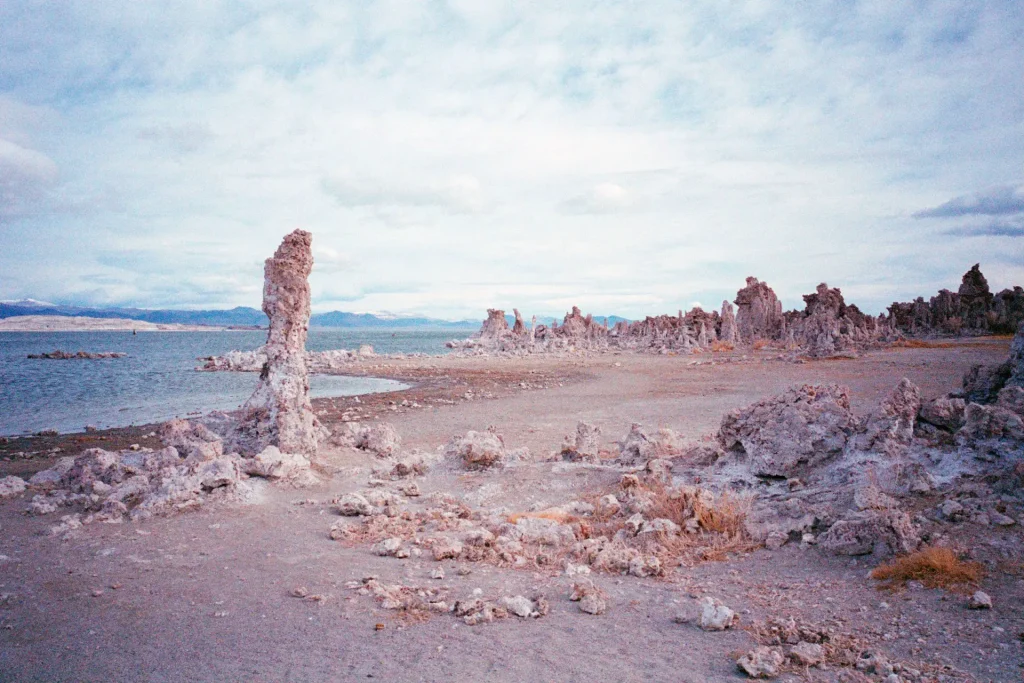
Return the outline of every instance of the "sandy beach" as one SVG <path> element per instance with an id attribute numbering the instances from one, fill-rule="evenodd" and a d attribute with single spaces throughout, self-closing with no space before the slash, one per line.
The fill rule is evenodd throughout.
<path id="1" fill-rule="evenodd" d="M 1020 548 L 1019 527 L 972 528 L 964 540 L 973 558 L 991 566 L 982 587 L 996 598 L 993 610 L 967 611 L 964 596 L 940 590 L 910 589 L 894 594 L 880 592 L 867 575 L 873 560 L 834 556 L 792 542 L 780 549 L 732 553 L 723 560 L 673 567 L 661 578 L 593 574 L 594 581 L 608 596 L 609 609 L 599 617 L 583 613 L 566 597 L 573 581 L 557 566 L 503 567 L 460 560 L 379 557 L 369 543 L 328 537 L 338 517 L 330 501 L 363 487 L 377 456 L 344 448 L 330 453 L 331 479 L 304 491 L 267 488 L 250 505 L 215 507 L 139 523 L 92 524 L 62 539 L 47 533 L 54 519 L 21 515 L 25 499 L 0 505 L 3 602 L 0 606 L 0 671 L 13 680 L 487 680 L 666 680 L 711 681 L 737 679 L 735 654 L 755 645 L 750 628 L 768 618 L 791 618 L 855 636 L 862 647 L 936 676 L 901 680 L 1012 680 L 1018 675 L 1024 620 L 1016 609 L 1024 590 L 1005 551 Z M 494 426 L 510 447 L 528 446 L 532 460 L 496 472 L 432 472 L 418 481 L 424 497 L 439 490 L 480 506 L 520 511 L 545 508 L 614 486 L 621 474 L 601 467 L 573 467 L 549 458 L 580 419 L 601 427 L 607 449 L 636 422 L 696 437 L 716 430 L 723 414 L 795 384 L 837 382 L 848 386 L 855 411 L 870 410 L 905 376 L 929 398 L 957 388 L 962 374 L 973 364 L 1005 357 L 1006 340 L 974 340 L 945 347 L 877 350 L 856 359 L 793 364 L 766 353 L 705 354 L 697 357 L 606 355 L 567 362 L 563 359 L 436 358 L 366 363 L 357 372 L 417 382 L 408 392 L 314 403 L 315 410 L 332 429 L 345 417 L 393 424 L 406 447 L 433 451 L 457 434 Z M 443 588 L 454 596 L 545 595 L 551 612 L 540 619 L 508 619 L 472 627 L 446 614 L 416 619 L 388 610 L 348 587 L 373 574 L 383 583 Z M 29 474 L 50 465 L 56 455 L 92 446 L 159 445 L 143 429 L 20 440 L 3 443 L 0 473 Z M 740 627 L 713 633 L 675 620 L 704 595 L 716 596 L 740 615 Z M 791 671 L 780 680 L 853 680 L 825 667 Z M 291 596 L 299 587 L 324 599 L 312 601 Z M 935 502 L 925 495 L 913 504 L 923 510 Z M 447 578 L 429 578 L 439 565 Z"/>

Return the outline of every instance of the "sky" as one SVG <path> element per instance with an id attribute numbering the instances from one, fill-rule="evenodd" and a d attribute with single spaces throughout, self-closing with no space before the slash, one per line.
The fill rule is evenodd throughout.
<path id="1" fill-rule="evenodd" d="M 716 309 L 753 275 L 770 284 L 790 309 L 824 280 L 866 311 L 959 285 L 961 274 L 978 261 L 993 290 L 1024 283 L 1024 16 L 1017 2 L 789 2 L 751 1 L 541 2 L 310 0 L 303 2 L 102 2 L 7 0 L 0 4 L 0 299 L 35 298 L 58 303 L 195 309 L 261 305 L 262 263 L 293 228 L 314 233 L 313 309 L 478 318 L 490 307 L 554 316 L 577 304 L 585 311 L 635 318 L 699 306 Z"/>

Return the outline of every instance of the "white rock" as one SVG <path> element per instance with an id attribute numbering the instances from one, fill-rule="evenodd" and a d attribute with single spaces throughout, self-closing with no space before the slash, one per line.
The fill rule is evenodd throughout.
<path id="1" fill-rule="evenodd" d="M 701 599 L 700 603 L 701 613 L 700 611 L 699 624 L 700 628 L 706 631 L 719 631 L 731 628 L 738 622 L 738 615 L 716 598 L 707 596 Z"/>
<path id="2" fill-rule="evenodd" d="M 607 601 L 595 593 L 588 593 L 581 598 L 579 602 L 579 609 L 587 614 L 597 615 L 604 614 L 607 610 Z"/>
<path id="3" fill-rule="evenodd" d="M 789 656 L 797 663 L 804 666 L 816 666 L 824 661 L 824 652 L 822 646 L 819 644 L 802 641 L 795 645 L 790 649 Z"/>
<path id="4" fill-rule="evenodd" d="M 508 612 L 522 618 L 532 617 L 536 615 L 533 601 L 521 595 L 511 597 L 506 596 L 502 600 L 502 604 Z"/>
<path id="5" fill-rule="evenodd" d="M 25 491 L 27 487 L 26 483 L 22 478 L 15 476 L 8 476 L 0 479 L 0 500 L 19 495 Z"/>
<path id="6" fill-rule="evenodd" d="M 760 646 L 739 658 L 736 665 L 745 673 L 752 678 L 776 678 L 779 674 L 780 668 L 784 661 L 783 655 L 778 648 Z"/>
<path id="7" fill-rule="evenodd" d="M 971 597 L 968 604 L 969 609 L 973 609 L 977 610 L 984 609 L 991 609 L 993 605 L 991 597 L 986 593 L 979 590 L 974 593 Z"/>
<path id="8" fill-rule="evenodd" d="M 361 495 L 356 493 L 350 493 L 342 496 L 338 501 L 337 509 L 339 514 L 345 516 L 368 516 L 373 514 L 375 510 L 373 506 Z"/>

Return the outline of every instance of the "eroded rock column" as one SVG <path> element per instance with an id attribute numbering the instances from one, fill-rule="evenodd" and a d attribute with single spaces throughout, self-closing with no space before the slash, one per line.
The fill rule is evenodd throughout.
<path id="1" fill-rule="evenodd" d="M 272 258 L 266 260 L 263 308 L 269 319 L 269 331 L 265 348 L 267 357 L 257 388 L 243 408 L 242 434 L 246 449 L 256 453 L 268 446 L 275 446 L 285 453 L 313 454 L 321 439 L 328 435 L 313 413 L 309 395 L 309 386 L 305 350 L 310 314 L 310 291 L 308 279 L 313 263 L 311 248 L 312 235 L 308 232 L 297 230 L 286 236 Z"/>

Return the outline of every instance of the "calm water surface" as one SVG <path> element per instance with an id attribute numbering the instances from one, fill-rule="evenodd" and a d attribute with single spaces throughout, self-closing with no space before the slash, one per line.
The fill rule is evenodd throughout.
<path id="1" fill-rule="evenodd" d="M 223 354 L 233 349 L 252 350 L 265 343 L 266 331 L 228 332 L 120 332 L 0 333 L 0 435 L 13 435 L 53 429 L 65 432 L 83 431 L 87 424 L 102 428 L 151 423 L 197 412 L 236 409 L 251 395 L 258 379 L 256 373 L 196 372 L 197 357 Z M 307 346 L 310 350 L 353 349 L 364 343 L 372 344 L 378 353 L 408 352 L 445 353 L 444 341 L 469 335 L 463 331 L 439 330 L 344 330 L 311 330 Z M 407 386 L 388 379 L 315 375 L 310 378 L 312 397 L 346 396 L 402 389 Z M 128 353 L 126 358 L 93 360 L 29 360 L 26 355 L 56 350 L 96 352 L 111 351 Z"/>

